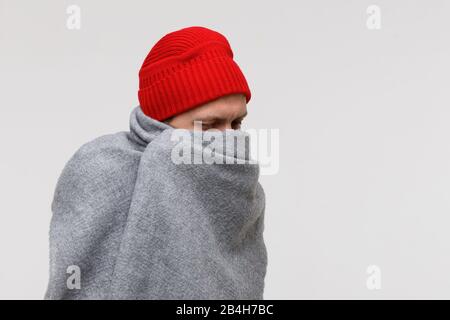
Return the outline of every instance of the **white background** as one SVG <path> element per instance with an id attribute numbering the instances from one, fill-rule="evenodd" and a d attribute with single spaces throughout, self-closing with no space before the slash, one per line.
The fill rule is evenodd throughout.
<path id="1" fill-rule="evenodd" d="M 246 1 L 98 1 L 43 1 L 1 0 L 0 9 L 0 299 L 43 299 L 48 279 L 48 231 L 51 214 L 50 206 L 56 181 L 65 163 L 80 145 L 100 135 L 127 129 L 129 113 L 137 103 L 138 71 L 143 60 L 154 43 L 165 34 L 183 27 L 199 25 L 217 30 L 227 37 L 252 90 L 248 120 L 243 128 L 274 128 L 280 130 L 280 169 L 278 175 L 261 177 L 267 198 L 265 237 L 269 257 L 265 299 L 338 298 L 450 298 L 450 146 L 450 61 L 450 2 L 444 0 L 414 1 L 410 0 Z M 81 30 L 68 30 L 66 9 L 71 3 L 81 7 Z M 381 8 L 381 30 L 368 30 L 366 8 L 373 3 Z M 381 290 L 369 290 L 366 285 L 369 265 L 377 265 L 381 271 Z"/>

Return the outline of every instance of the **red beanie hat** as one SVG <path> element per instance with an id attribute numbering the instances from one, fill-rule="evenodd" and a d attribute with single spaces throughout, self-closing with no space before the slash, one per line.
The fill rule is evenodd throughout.
<path id="1" fill-rule="evenodd" d="M 141 108 L 146 115 L 154 119 L 161 121 L 215 99 L 228 94 L 237 93 L 245 94 L 247 104 L 252 96 L 247 82 L 241 70 L 233 59 L 233 52 L 228 41 L 222 34 L 204 27 L 194 26 L 169 33 L 160 39 L 153 47 L 145 59 L 139 73 L 139 89 L 138 96 Z"/>

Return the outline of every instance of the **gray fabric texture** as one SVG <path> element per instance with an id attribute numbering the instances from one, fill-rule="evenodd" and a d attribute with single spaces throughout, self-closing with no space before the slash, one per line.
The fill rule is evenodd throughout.
<path id="1" fill-rule="evenodd" d="M 85 144 L 68 161 L 58 181 L 52 204 L 52 216 L 50 228 L 50 276 L 45 299 L 263 299 L 264 281 L 267 264 L 267 253 L 263 238 L 265 201 L 263 189 L 258 182 L 259 168 L 257 164 L 249 161 L 248 142 L 243 149 L 224 146 L 224 150 L 215 153 L 218 158 L 246 160 L 244 164 L 176 164 L 171 159 L 175 146 L 181 143 L 173 139 L 173 127 L 145 116 L 137 106 L 130 115 L 130 130 L 103 136 Z M 69 288 L 67 282 L 72 273 L 67 271 L 70 266 L 80 267 L 81 288 Z M 190 131 L 192 153 L 203 154 L 211 149 L 205 141 L 195 142 L 195 132 Z M 226 142 L 231 137 L 248 139 L 247 133 L 240 131 L 228 130 L 221 133 Z"/>

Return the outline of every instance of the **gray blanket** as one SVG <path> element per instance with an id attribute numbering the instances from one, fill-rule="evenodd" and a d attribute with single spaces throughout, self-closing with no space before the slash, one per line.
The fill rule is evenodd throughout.
<path id="1" fill-rule="evenodd" d="M 67 163 L 58 181 L 52 205 L 52 217 L 50 229 L 50 276 L 45 299 L 262 299 L 267 262 L 266 248 L 263 239 L 265 198 L 263 190 L 258 182 L 259 166 L 249 160 L 248 143 L 243 148 L 229 145 L 230 138 L 249 138 L 244 132 L 229 130 L 222 132 L 223 148 L 214 149 L 208 141 L 195 139 L 199 133 L 189 132 L 192 144 L 185 139 L 174 139 L 174 128 L 143 115 L 141 108 L 135 107 L 130 116 L 130 130 L 100 137 L 82 146 Z M 193 160 L 196 155 L 214 155 L 218 164 L 174 162 L 180 154 L 186 160 L 187 150 L 191 150 Z M 243 160 L 241 164 L 227 164 L 231 160 Z"/>

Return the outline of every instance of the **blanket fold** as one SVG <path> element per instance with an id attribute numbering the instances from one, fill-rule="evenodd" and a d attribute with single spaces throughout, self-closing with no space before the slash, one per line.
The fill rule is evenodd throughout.
<path id="1" fill-rule="evenodd" d="M 184 131 L 182 140 L 170 126 L 145 116 L 137 106 L 130 116 L 130 131 L 100 137 L 82 146 L 68 162 L 59 178 L 52 204 L 53 213 L 50 229 L 50 277 L 45 299 L 262 299 L 267 262 L 267 253 L 263 238 L 265 201 L 263 189 L 258 182 L 259 166 L 249 160 L 248 143 L 242 146 L 230 145 L 228 141 L 249 140 L 244 132 L 231 130 L 215 134 L 214 139 L 203 139 L 209 134 Z M 187 161 L 213 155 L 215 163 L 195 163 Z M 74 270 L 80 272 L 80 287 L 74 288 Z M 241 160 L 242 163 L 229 164 L 230 160 Z M 215 148 L 211 147 L 211 141 L 216 141 Z M 180 149 L 184 155 L 180 163 Z"/>

